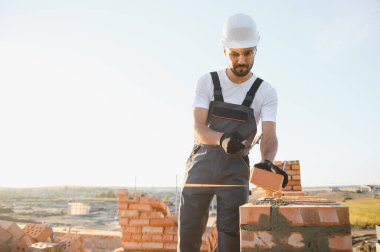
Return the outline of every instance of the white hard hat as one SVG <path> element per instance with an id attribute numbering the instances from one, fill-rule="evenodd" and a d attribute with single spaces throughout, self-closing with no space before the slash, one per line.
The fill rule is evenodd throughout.
<path id="1" fill-rule="evenodd" d="M 223 28 L 222 37 L 222 43 L 224 48 L 244 48 L 255 47 L 259 42 L 260 37 L 256 25 L 254 21 L 250 16 L 243 14 L 239 13 L 232 16 L 228 18 L 224 24 Z"/>

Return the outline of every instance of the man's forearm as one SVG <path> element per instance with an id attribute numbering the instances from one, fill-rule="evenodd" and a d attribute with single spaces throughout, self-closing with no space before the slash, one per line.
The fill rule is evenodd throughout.
<path id="1" fill-rule="evenodd" d="M 274 161 L 277 152 L 278 146 L 278 142 L 277 137 L 276 135 L 272 136 L 267 136 L 263 135 L 260 147 L 261 152 L 262 160 L 268 160 L 272 162 Z"/>

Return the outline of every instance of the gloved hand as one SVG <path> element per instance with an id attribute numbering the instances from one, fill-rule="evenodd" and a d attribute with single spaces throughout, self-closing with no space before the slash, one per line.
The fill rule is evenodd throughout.
<path id="1" fill-rule="evenodd" d="M 265 160 L 258 163 L 253 166 L 255 167 L 266 170 L 267 171 L 282 175 L 284 176 L 283 183 L 282 182 L 282 187 L 285 188 L 288 182 L 288 176 L 286 172 L 281 169 L 277 166 L 272 163 L 272 162 L 268 160 Z"/>
<path id="2" fill-rule="evenodd" d="M 221 138 L 220 140 L 220 144 L 226 153 L 230 154 L 234 154 L 238 152 L 240 150 L 245 148 L 245 145 L 241 143 L 244 139 L 238 132 L 233 132 L 231 133 L 224 133 Z"/>

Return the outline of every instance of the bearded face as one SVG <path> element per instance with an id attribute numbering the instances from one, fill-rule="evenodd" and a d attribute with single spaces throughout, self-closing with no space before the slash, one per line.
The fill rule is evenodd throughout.
<path id="1" fill-rule="evenodd" d="M 225 54 L 227 58 L 230 69 L 234 75 L 238 76 L 239 77 L 243 77 L 250 73 L 254 63 L 254 57 L 256 52 L 256 48 L 254 47 L 252 48 L 235 48 L 225 49 Z"/>

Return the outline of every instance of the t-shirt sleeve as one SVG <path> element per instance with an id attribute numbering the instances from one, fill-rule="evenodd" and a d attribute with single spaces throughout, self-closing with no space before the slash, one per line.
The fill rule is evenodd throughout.
<path id="1" fill-rule="evenodd" d="M 199 79 L 196 86 L 195 94 L 192 107 L 194 108 L 198 107 L 199 108 L 203 108 L 207 109 L 209 108 L 209 104 L 212 98 L 212 92 L 210 92 L 210 81 L 211 77 L 209 75 L 205 75 L 200 78 Z"/>
<path id="2" fill-rule="evenodd" d="M 273 87 L 266 95 L 263 101 L 262 107 L 261 110 L 261 121 L 269 121 L 276 122 L 277 111 L 278 103 L 278 99 L 276 90 Z"/>

